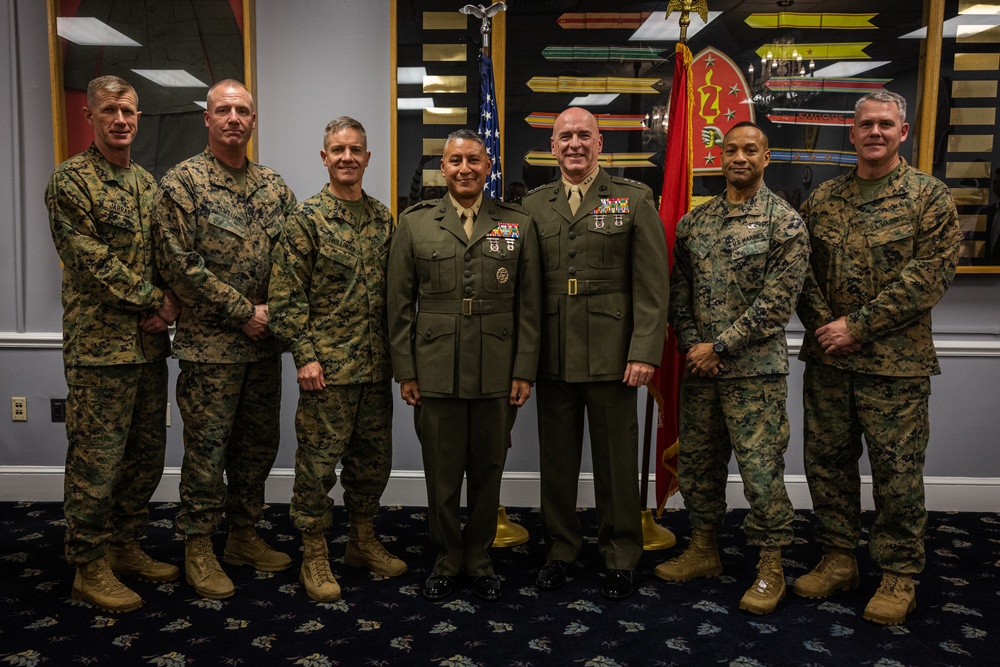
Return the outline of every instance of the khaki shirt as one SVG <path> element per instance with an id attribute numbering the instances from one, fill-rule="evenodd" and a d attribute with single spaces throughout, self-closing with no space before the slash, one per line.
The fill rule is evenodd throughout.
<path id="1" fill-rule="evenodd" d="M 238 187 L 235 180 L 207 148 L 204 153 L 189 159 L 172 168 L 161 181 L 154 205 L 154 233 L 157 245 L 157 261 L 164 278 L 184 304 L 174 340 L 174 356 L 179 359 L 212 363 L 244 363 L 280 355 L 280 344 L 272 337 L 256 342 L 244 334 L 241 327 L 253 317 L 254 306 L 267 303 L 272 249 L 278 238 L 286 216 L 293 212 L 296 202 L 294 195 L 277 172 L 248 160 L 245 191 Z"/>
<path id="2" fill-rule="evenodd" d="M 292 353 L 297 369 L 317 360 L 321 363 L 327 384 L 356 384 L 391 379 L 386 302 L 386 270 L 394 224 L 389 208 L 362 192 L 363 214 L 361 221 L 353 220 L 345 207 L 324 187 L 318 194 L 301 203 L 287 220 L 275 254 L 269 290 L 269 315 L 271 328 L 275 335 Z"/>
<path id="3" fill-rule="evenodd" d="M 685 351 L 694 344 L 722 340 L 730 349 L 719 377 L 748 377 L 769 374 L 788 374 L 788 362 L 785 329 L 793 312 L 808 268 L 809 242 L 805 226 L 799 215 L 783 200 L 762 185 L 754 197 L 732 209 L 723 194 L 696 208 L 679 220 L 674 251 L 675 262 L 671 282 L 670 322 L 675 327 L 679 350 Z"/>
<path id="4" fill-rule="evenodd" d="M 155 268 L 150 222 L 155 183 L 151 175 L 134 161 L 130 168 L 140 191 L 135 193 L 130 178 L 106 160 L 93 143 L 89 149 L 62 163 L 51 176 L 45 195 L 53 241 L 63 266 L 62 292 L 63 312 L 63 352 L 65 365 L 112 365 L 150 362 L 169 356 L 170 345 L 167 333 L 149 334 L 139 329 L 139 319 L 163 306 L 162 280 Z"/>
<path id="5" fill-rule="evenodd" d="M 800 357 L 851 371 L 889 376 L 918 377 L 941 373 L 931 334 L 931 308 L 941 299 L 954 278 L 961 235 L 954 203 L 947 185 L 903 162 L 899 170 L 868 201 L 863 200 L 855 180 L 855 171 L 822 183 L 801 208 L 810 235 L 812 247 L 811 268 L 797 310 L 807 332 Z M 814 330 L 845 315 L 850 332 L 863 343 L 861 352 L 840 356 L 824 355 L 815 337 Z"/>

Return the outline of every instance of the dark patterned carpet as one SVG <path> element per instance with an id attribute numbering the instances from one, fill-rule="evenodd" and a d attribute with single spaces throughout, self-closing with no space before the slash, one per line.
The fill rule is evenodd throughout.
<path id="1" fill-rule="evenodd" d="M 389 549 L 409 562 L 410 573 L 390 581 L 341 564 L 345 535 L 331 535 L 333 567 L 343 588 L 343 600 L 328 605 L 309 601 L 298 582 L 299 543 L 283 505 L 270 507 L 258 530 L 272 545 L 293 553 L 296 569 L 276 574 L 257 573 L 248 568 L 225 566 L 236 586 L 236 596 L 224 601 L 202 600 L 182 580 L 168 584 L 133 584 L 146 603 L 139 611 L 121 615 L 106 614 L 69 598 L 73 572 L 62 560 L 63 521 L 60 504 L 0 503 L 0 666 L 145 665 L 172 667 L 211 665 L 303 665 L 309 667 L 344 665 L 538 666 L 547 665 L 613 666 L 711 664 L 752 665 L 1000 665 L 1000 514 L 932 513 L 927 538 L 928 568 L 919 579 L 916 609 L 903 627 L 889 628 L 862 621 L 861 611 L 880 580 L 864 549 L 858 549 L 862 588 L 821 601 L 802 600 L 790 593 L 776 613 L 761 618 L 737 610 L 738 600 L 752 580 L 757 554 L 746 546 L 738 526 L 745 513 L 731 511 L 720 539 L 725 573 L 721 578 L 672 585 L 653 578 L 652 567 L 679 549 L 644 554 L 635 595 L 622 602 L 608 602 L 600 596 L 602 570 L 591 538 L 582 557 L 583 567 L 564 588 L 550 592 L 536 590 L 533 579 L 544 556 L 537 510 L 509 510 L 510 516 L 530 530 L 532 541 L 521 547 L 494 550 L 495 569 L 506 581 L 501 601 L 483 603 L 465 587 L 438 604 L 424 600 L 418 591 L 434 560 L 426 545 L 426 519 L 422 507 L 389 507 L 382 511 L 376 525 Z M 173 536 L 174 504 L 156 505 L 146 549 L 155 556 L 182 565 L 183 544 Z M 797 543 L 786 550 L 785 570 L 790 582 L 819 557 L 809 542 L 809 513 L 797 514 Z M 689 531 L 685 511 L 673 511 L 662 520 L 685 543 Z M 583 523 L 593 534 L 594 510 L 581 510 Z"/>

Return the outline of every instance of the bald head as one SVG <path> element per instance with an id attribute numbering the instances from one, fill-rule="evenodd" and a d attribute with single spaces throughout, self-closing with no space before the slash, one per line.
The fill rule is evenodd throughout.
<path id="1" fill-rule="evenodd" d="M 564 178 L 572 183 L 580 183 L 596 168 L 603 145 L 603 138 L 598 129 L 597 121 L 593 114 L 582 108 L 574 107 L 566 110 L 555 120 L 551 142 L 551 152 L 556 158 Z"/>

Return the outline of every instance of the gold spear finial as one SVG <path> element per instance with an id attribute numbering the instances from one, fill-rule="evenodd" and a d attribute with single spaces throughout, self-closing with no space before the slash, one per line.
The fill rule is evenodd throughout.
<path id="1" fill-rule="evenodd" d="M 690 19 L 689 15 L 691 11 L 696 11 L 706 24 L 708 21 L 708 13 L 707 0 L 670 0 L 666 10 L 665 18 L 669 16 L 672 11 L 680 11 L 681 15 L 679 21 L 681 31 L 680 36 L 680 42 L 685 44 L 687 36 L 687 30 L 690 24 Z"/>

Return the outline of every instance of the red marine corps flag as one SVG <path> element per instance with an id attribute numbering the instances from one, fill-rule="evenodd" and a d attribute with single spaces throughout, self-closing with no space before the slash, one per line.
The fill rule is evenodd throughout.
<path id="1" fill-rule="evenodd" d="M 673 267 L 673 248 L 676 236 L 676 226 L 682 216 L 689 211 L 693 184 L 693 162 L 692 123 L 693 93 L 691 71 L 692 53 L 684 43 L 677 43 L 675 65 L 669 110 L 664 167 L 664 180 L 659 212 L 664 225 L 670 266 Z M 662 512 L 668 498 L 679 490 L 677 473 L 679 422 L 678 393 L 685 366 L 685 358 L 677 350 L 677 341 L 672 327 L 668 327 L 660 367 L 656 370 L 648 387 L 658 406 L 656 449 L 656 495 L 658 512 Z"/>

